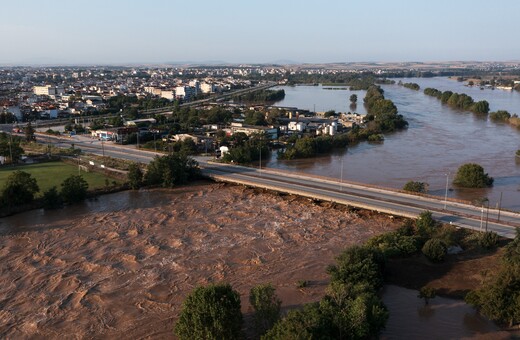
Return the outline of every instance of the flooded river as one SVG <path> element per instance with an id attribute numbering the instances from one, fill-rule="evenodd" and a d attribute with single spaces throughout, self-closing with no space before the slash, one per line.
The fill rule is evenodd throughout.
<path id="1" fill-rule="evenodd" d="M 409 179 L 428 183 L 431 194 L 444 196 L 447 176 L 452 190 L 448 196 L 470 200 L 488 197 L 492 206 L 497 205 L 502 194 L 502 206 L 509 209 L 520 211 L 520 161 L 515 155 L 516 150 L 520 149 L 520 130 L 505 124 L 497 124 L 484 117 L 480 117 L 471 113 L 458 111 L 441 104 L 437 99 L 423 94 L 423 89 L 429 87 L 469 94 L 476 100 L 487 100 L 492 110 L 505 109 L 512 113 L 520 113 L 520 93 L 500 90 L 481 90 L 477 87 L 472 88 L 466 87 L 461 83 L 445 78 L 415 78 L 401 80 L 405 82 L 417 82 L 421 87 L 421 91 L 415 91 L 396 85 L 384 85 L 385 96 L 394 101 L 400 113 L 404 115 L 409 123 L 409 128 L 403 131 L 386 135 L 384 143 L 372 143 L 364 142 L 340 152 L 312 159 L 278 161 L 274 153 L 266 166 L 304 172 L 400 189 Z M 309 108 L 316 106 L 317 112 L 332 109 L 343 112 L 348 110 L 350 91 L 344 90 L 326 90 L 320 86 L 297 86 L 295 87 L 284 87 L 287 97 L 276 105 Z M 487 189 L 470 190 L 454 188 L 451 183 L 459 166 L 470 162 L 481 164 L 490 175 L 495 178 L 494 187 Z M 358 111 L 362 112 L 362 99 L 365 94 L 358 90 Z"/>
<path id="2" fill-rule="evenodd" d="M 471 307 L 462 301 L 441 297 L 437 297 L 431 300 L 427 306 L 423 300 L 417 297 L 418 291 L 389 285 L 384 288 L 383 301 L 391 313 L 385 329 L 381 335 L 382 339 L 483 339 L 510 339 L 511 333 L 502 331 L 492 322 L 484 318 Z"/>
<path id="3" fill-rule="evenodd" d="M 248 292 L 256 284 L 270 282 L 275 286 L 284 310 L 301 307 L 303 303 L 317 301 L 324 295 L 328 282 L 326 268 L 346 246 L 362 243 L 371 237 L 397 228 L 402 222 L 376 213 L 353 213 L 346 210 L 320 206 L 292 196 L 282 197 L 236 186 L 201 183 L 190 187 L 167 190 L 126 191 L 102 196 L 97 199 L 54 211 L 36 210 L 0 219 L 0 279 L 4 284 L 0 289 L 0 338 L 56 338 L 63 334 L 73 334 L 79 338 L 141 338 L 170 339 L 173 325 L 185 297 L 195 286 L 215 282 L 229 282 L 241 295 L 243 313 L 249 313 Z M 475 314 L 474 310 L 459 301 L 435 299 L 430 310 L 423 310 L 415 292 L 389 286 L 383 296 L 391 314 L 384 338 L 424 338 L 423 333 L 441 338 L 457 338 L 498 331 L 493 324 Z M 304 289 L 297 288 L 296 281 L 309 280 L 309 286 Z"/>

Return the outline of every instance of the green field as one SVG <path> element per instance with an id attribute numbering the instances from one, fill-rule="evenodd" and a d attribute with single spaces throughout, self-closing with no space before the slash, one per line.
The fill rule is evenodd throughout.
<path id="1" fill-rule="evenodd" d="M 43 192 L 56 185 L 59 191 L 62 181 L 71 175 L 78 175 L 78 167 L 76 166 L 57 161 L 58 162 L 50 162 L 25 165 L 11 167 L 9 166 L 0 168 L 0 191 L 4 185 L 7 178 L 11 173 L 17 170 L 20 170 L 31 174 L 37 181 L 40 191 L 36 196 L 41 196 Z M 89 190 L 99 188 L 105 187 L 105 179 L 107 177 L 102 174 L 93 172 L 88 172 L 81 171 L 81 176 L 89 183 Z M 108 177 L 111 184 L 113 179 Z"/>

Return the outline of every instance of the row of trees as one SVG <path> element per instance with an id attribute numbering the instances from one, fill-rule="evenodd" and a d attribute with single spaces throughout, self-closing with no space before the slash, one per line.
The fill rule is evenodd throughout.
<path id="1" fill-rule="evenodd" d="M 416 83 L 403 83 L 399 82 L 398 84 L 403 86 L 403 87 L 417 91 L 421 90 L 420 89 L 420 86 Z"/>
<path id="2" fill-rule="evenodd" d="M 243 339 L 242 330 L 243 317 L 241 311 L 241 301 L 239 293 L 228 284 L 216 284 L 199 287 L 189 294 L 185 301 L 174 331 L 177 336 L 181 339 Z M 279 320 L 281 303 L 276 295 L 274 287 L 270 284 L 262 284 L 251 288 L 249 296 L 249 300 L 254 312 L 253 318 L 257 335 L 263 335 Z"/>
<path id="3" fill-rule="evenodd" d="M 233 100 L 241 102 L 260 103 L 273 102 L 282 100 L 285 96 L 285 92 L 283 89 L 277 90 L 272 90 L 264 89 L 266 90 L 254 91 L 243 94 L 232 96 Z"/>
<path id="4" fill-rule="evenodd" d="M 442 92 L 434 88 L 426 88 L 423 92 L 427 95 L 435 97 L 440 100 L 444 104 L 456 109 L 468 111 L 478 114 L 489 114 L 489 104 L 486 100 L 475 102 L 472 97 L 468 95 L 463 93 L 461 94 L 450 91 L 446 91 Z"/>
<path id="5" fill-rule="evenodd" d="M 159 186 L 169 188 L 187 183 L 200 177 L 200 170 L 196 161 L 192 158 L 183 153 L 172 153 L 165 156 L 157 156 L 146 167 L 145 173 L 139 164 L 133 163 L 129 166 L 128 177 L 129 186 L 133 189 L 137 189 L 143 186 Z"/>
<path id="6" fill-rule="evenodd" d="M 9 175 L 2 189 L 0 200 L 3 206 L 10 210 L 14 207 L 26 205 L 32 203 L 40 189 L 36 180 L 30 173 L 18 170 Z M 57 187 L 53 187 L 43 193 L 42 199 L 45 208 L 57 208 L 63 205 L 63 203 L 75 203 L 83 200 L 87 197 L 88 183 L 79 175 L 71 175 L 61 183 L 61 189 L 58 191 Z"/>
<path id="7" fill-rule="evenodd" d="M 391 100 L 385 99 L 383 90 L 381 87 L 373 85 L 368 89 L 364 99 L 364 102 L 368 113 L 365 119 L 368 120 L 367 127 L 372 134 L 378 134 L 396 131 L 407 127 L 408 123 L 403 116 L 399 114 L 396 106 Z"/>

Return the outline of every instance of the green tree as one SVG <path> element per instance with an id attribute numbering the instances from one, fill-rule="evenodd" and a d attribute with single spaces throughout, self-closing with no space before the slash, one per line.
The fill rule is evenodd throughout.
<path id="1" fill-rule="evenodd" d="M 488 114 L 489 112 L 489 104 L 487 101 L 483 100 L 484 101 L 481 101 L 474 103 L 471 109 L 472 112 L 479 114 Z"/>
<path id="2" fill-rule="evenodd" d="M 447 250 L 445 245 L 441 240 L 435 238 L 433 239 L 427 240 L 422 249 L 423 254 L 431 261 L 434 262 L 443 262 L 446 254 L 446 250 Z"/>
<path id="3" fill-rule="evenodd" d="M 60 208 L 63 204 L 63 200 L 58 191 L 56 186 L 54 186 L 49 189 L 43 193 L 43 200 L 44 208 L 47 209 L 55 209 Z"/>
<path id="4" fill-rule="evenodd" d="M 511 327 L 520 323 L 520 264 L 510 264 L 508 265 L 503 265 L 498 272 L 494 271 L 492 275 L 487 276 L 483 284 L 475 290 L 467 294 L 465 300 L 479 309 L 481 313 L 492 320 L 505 324 Z"/>
<path id="5" fill-rule="evenodd" d="M 490 178 L 486 172 L 485 174 L 483 167 L 477 164 L 473 163 L 468 163 L 459 167 L 453 183 L 462 187 L 471 188 L 480 188 L 492 186 L 494 180 L 491 176 Z"/>
<path id="6" fill-rule="evenodd" d="M 421 193 L 426 193 L 427 191 L 428 184 L 424 182 L 414 181 L 409 181 L 404 185 L 403 190 L 412 192 Z"/>
<path id="7" fill-rule="evenodd" d="M 423 211 L 419 216 L 415 223 L 417 234 L 423 241 L 423 242 L 431 237 L 435 231 L 436 223 L 430 211 Z"/>
<path id="8" fill-rule="evenodd" d="M 175 326 L 175 333 L 181 340 L 186 339 L 241 339 L 242 318 L 240 296 L 229 284 L 218 284 L 205 287 L 199 287 L 190 293 L 184 302 L 179 318 Z"/>
<path id="9" fill-rule="evenodd" d="M 26 141 L 30 142 L 36 140 L 35 135 L 35 130 L 32 126 L 31 122 L 28 122 L 24 129 L 24 132 Z"/>
<path id="10" fill-rule="evenodd" d="M 349 99 L 352 104 L 358 103 L 357 102 L 358 98 L 356 94 L 352 94 Z"/>
<path id="11" fill-rule="evenodd" d="M 419 290 L 418 298 L 424 299 L 425 305 L 428 305 L 430 300 L 436 297 L 436 291 L 434 288 L 425 286 Z"/>
<path id="12" fill-rule="evenodd" d="M 60 194 L 64 201 L 68 203 L 76 203 L 84 200 L 87 196 L 88 184 L 81 175 L 71 175 L 63 181 L 61 185 L 61 189 Z"/>
<path id="13" fill-rule="evenodd" d="M 511 117 L 511 115 L 508 111 L 502 110 L 498 110 L 498 111 L 490 113 L 490 118 L 495 121 L 503 122 L 507 122 Z"/>
<path id="14" fill-rule="evenodd" d="M 381 250 L 363 246 L 353 246 L 342 252 L 336 259 L 336 264 L 328 267 L 327 270 L 328 274 L 331 275 L 331 280 L 355 285 L 369 282 L 373 287 L 378 288 L 382 286 L 383 282 L 383 274 L 385 266 L 385 260 Z"/>
<path id="15" fill-rule="evenodd" d="M 1 197 L 4 205 L 10 207 L 26 204 L 32 202 L 36 193 L 39 192 L 39 188 L 36 179 L 34 179 L 30 173 L 17 170 L 8 176 L 3 188 Z"/>
<path id="16" fill-rule="evenodd" d="M 276 295 L 274 287 L 270 284 L 263 284 L 253 287 L 250 291 L 249 300 L 252 307 L 253 307 L 255 324 L 259 335 L 263 335 L 277 322 L 280 317 L 281 302 Z"/>
<path id="17" fill-rule="evenodd" d="M 24 151 L 19 142 L 11 137 L 7 137 L 5 138 L 0 138 L 0 155 L 10 160 L 11 163 L 17 163 Z"/>
<path id="18" fill-rule="evenodd" d="M 250 125 L 267 125 L 267 122 L 265 118 L 265 114 L 262 112 L 254 111 L 250 111 L 248 112 L 247 112 L 244 119 L 244 123 Z"/>
<path id="19" fill-rule="evenodd" d="M 133 163 L 129 165 L 127 177 L 130 187 L 134 190 L 138 189 L 142 186 L 143 180 L 143 173 L 140 166 L 136 163 Z"/>
<path id="20" fill-rule="evenodd" d="M 503 257 L 503 261 L 507 264 L 515 265 L 520 265 L 520 227 L 516 227 L 516 234 L 515 238 L 511 242 L 506 245 L 505 249 L 505 253 Z"/>
<path id="21" fill-rule="evenodd" d="M 148 164 L 146 173 L 143 180 L 149 185 L 159 185 L 163 187 L 170 188 L 180 184 L 184 184 L 191 180 L 198 178 L 200 171 L 198 168 L 198 164 L 196 161 L 184 154 L 178 153 L 172 153 L 166 156 L 157 157 Z"/>

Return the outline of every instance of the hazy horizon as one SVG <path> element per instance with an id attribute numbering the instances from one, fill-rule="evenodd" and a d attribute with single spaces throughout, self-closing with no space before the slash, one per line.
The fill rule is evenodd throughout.
<path id="1" fill-rule="evenodd" d="M 50 3 L 37 0 L 21 0 L 2 4 L 4 16 L 0 22 L 0 39 L 4 53 L 0 54 L 0 65 L 14 66 L 19 65 L 80 65 L 205 64 L 298 64 L 386 62 L 517 61 L 520 55 L 520 44 L 511 43 L 511 34 L 515 31 L 520 2 L 513 0 L 494 2 L 480 0 L 438 1 L 434 3 L 422 3 L 403 0 L 388 1 L 376 0 L 366 3 L 333 0 L 320 4 L 306 0 L 277 2 L 273 0 L 258 2 L 245 2 L 230 0 L 217 3 L 204 0 L 189 5 L 178 1 L 156 0 L 146 2 L 115 0 L 110 2 L 97 0 L 68 2 L 57 0 Z"/>

